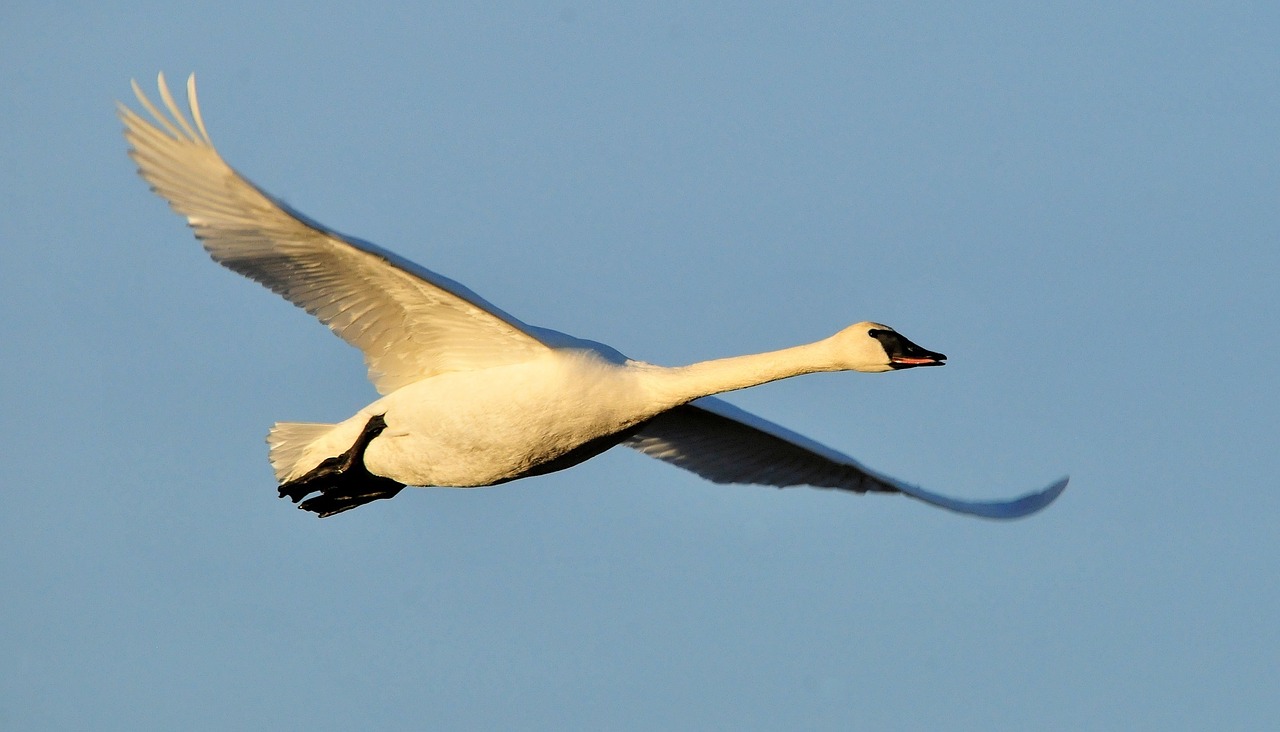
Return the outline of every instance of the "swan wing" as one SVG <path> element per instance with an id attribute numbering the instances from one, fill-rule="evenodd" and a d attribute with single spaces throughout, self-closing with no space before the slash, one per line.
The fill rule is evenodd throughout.
<path id="1" fill-rule="evenodd" d="M 1006 501 L 967 501 L 940 495 L 875 472 L 844 454 L 710 396 L 663 413 L 648 422 L 622 444 L 695 473 L 713 482 L 761 484 L 781 487 L 803 485 L 859 492 L 901 493 L 933 505 L 961 513 L 996 519 L 1011 519 L 1033 514 L 1053 502 L 1068 484 L 1065 478 L 1042 490 Z"/>
<path id="2" fill-rule="evenodd" d="M 207 133 L 197 101 L 194 74 L 187 82 L 190 118 L 176 104 L 161 73 L 157 82 L 166 113 L 151 102 L 134 81 L 134 93 L 152 121 L 122 104 L 118 110 L 140 175 L 187 221 L 215 261 L 266 286 L 319 319 L 337 335 L 363 352 L 371 380 L 382 395 L 437 373 L 525 361 L 548 347 L 526 325 L 495 307 L 465 287 L 372 244 L 337 233 L 295 211 L 241 176 L 220 157 Z"/>

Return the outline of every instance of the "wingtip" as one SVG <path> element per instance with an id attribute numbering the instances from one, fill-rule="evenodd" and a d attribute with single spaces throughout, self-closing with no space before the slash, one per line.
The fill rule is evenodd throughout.
<path id="1" fill-rule="evenodd" d="M 213 143 L 209 135 L 201 113 L 195 87 L 197 77 L 193 71 L 188 77 L 186 85 L 187 97 L 187 107 L 190 111 L 190 118 L 173 96 L 163 71 L 156 73 L 156 86 L 164 111 L 153 103 L 135 79 L 130 79 L 130 85 L 137 101 L 151 117 L 152 121 L 146 123 L 161 130 L 177 140 L 212 147 Z M 127 120 L 137 116 L 128 106 L 118 102 L 119 114 Z"/>
<path id="2" fill-rule="evenodd" d="M 1065 476 L 1042 490 L 1030 493 L 1007 502 L 991 504 L 994 511 L 985 517 L 997 519 L 1014 519 L 1029 516 L 1042 510 L 1054 502 L 1065 490 L 1069 482 L 1069 476 Z"/>
<path id="3" fill-rule="evenodd" d="M 1016 507 L 1017 510 L 1011 511 L 1007 516 L 997 516 L 993 518 L 1019 518 L 1031 515 L 1042 510 L 1054 502 L 1065 490 L 1069 482 L 1069 476 L 1065 476 L 1044 489 L 1032 493 L 1010 502 L 1011 508 Z"/>
<path id="4" fill-rule="evenodd" d="M 1045 488 L 1013 499 L 1001 501 L 966 501 L 938 494 L 913 486 L 903 486 L 899 489 L 907 495 L 930 504 L 962 514 L 997 520 L 1011 520 L 1029 516 L 1042 510 L 1054 502 L 1062 493 L 1068 485 L 1069 477 L 1064 477 Z"/>

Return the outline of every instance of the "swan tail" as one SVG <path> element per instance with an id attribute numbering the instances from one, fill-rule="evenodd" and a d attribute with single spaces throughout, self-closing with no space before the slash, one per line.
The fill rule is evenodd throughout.
<path id="1" fill-rule="evenodd" d="M 283 483 L 306 472 L 311 466 L 299 465 L 308 447 L 333 430 L 338 425 L 318 423 L 276 422 L 270 429 L 267 436 L 267 442 L 269 446 L 269 459 L 278 482 Z"/>

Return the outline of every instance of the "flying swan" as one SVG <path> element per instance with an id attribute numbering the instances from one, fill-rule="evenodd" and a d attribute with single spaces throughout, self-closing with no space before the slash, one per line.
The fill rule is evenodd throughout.
<path id="1" fill-rule="evenodd" d="M 190 117 L 179 108 L 160 73 L 157 87 L 167 115 L 133 82 L 132 89 L 151 122 L 121 103 L 118 110 L 141 177 L 185 219 L 215 261 L 260 283 L 316 317 L 342 339 L 363 351 L 370 379 L 382 397 L 339 424 L 276 423 L 268 433 L 269 455 L 281 495 L 322 518 L 398 494 L 404 486 L 483 487 L 567 468 L 621 444 L 718 482 L 831 488 L 855 492 L 900 493 L 952 511 L 1000 520 L 1025 516 L 1046 507 L 1066 488 L 1065 478 L 1040 491 L 1007 501 L 965 501 L 936 494 L 869 470 L 850 457 L 710 396 L 802 374 L 849 370 L 871 373 L 945 364 L 945 355 L 921 348 L 888 326 L 862 321 L 818 342 L 786 349 L 670 368 L 630 359 L 609 346 L 523 323 L 459 284 L 374 245 L 327 229 L 257 187 L 223 162 L 206 130 L 197 101 L 194 74 L 187 81 Z"/>

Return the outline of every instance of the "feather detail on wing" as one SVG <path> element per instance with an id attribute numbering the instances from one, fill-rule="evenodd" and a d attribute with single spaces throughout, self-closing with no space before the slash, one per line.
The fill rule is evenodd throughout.
<path id="1" fill-rule="evenodd" d="M 668 411 L 649 421 L 622 444 L 695 473 L 713 482 L 759 484 L 781 487 L 804 485 L 863 493 L 868 492 L 901 493 L 933 505 L 961 513 L 996 519 L 1019 518 L 1036 512 L 1053 502 L 1068 484 L 1065 478 L 1045 489 L 1006 501 L 965 501 L 940 495 L 872 471 L 848 456 L 710 396 Z"/>
<path id="2" fill-rule="evenodd" d="M 344 340 L 363 351 L 371 380 L 382 395 L 437 373 L 525 361 L 548 347 L 525 324 L 496 308 L 465 287 L 369 243 L 337 233 L 305 217 L 252 184 L 224 162 L 212 144 L 199 109 L 193 74 L 187 82 L 190 118 L 181 111 L 160 74 L 158 84 L 165 114 L 133 83 L 135 94 L 153 122 L 121 104 L 119 110 L 139 173 L 187 221 L 215 261 L 262 284 L 313 315 Z"/>

